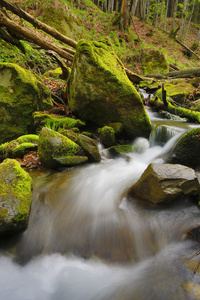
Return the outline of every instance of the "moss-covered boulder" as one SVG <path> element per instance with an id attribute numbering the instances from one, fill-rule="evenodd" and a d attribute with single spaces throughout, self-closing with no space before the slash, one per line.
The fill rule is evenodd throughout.
<path id="1" fill-rule="evenodd" d="M 38 135 L 31 134 L 29 135 L 24 135 L 15 140 L 0 145 L 0 160 L 2 160 L 6 158 L 14 158 L 16 157 L 21 158 L 30 151 L 36 151 L 38 147 L 38 143 L 39 137 Z"/>
<path id="2" fill-rule="evenodd" d="M 30 208 L 32 199 L 32 194 L 31 190 L 32 182 L 31 178 L 27 172 L 22 169 L 17 161 L 13 159 L 7 159 L 2 163 L 0 165 L 0 227 L 0 234 L 12 233 L 26 229 L 28 224 Z"/>
<path id="3" fill-rule="evenodd" d="M 81 147 L 77 144 L 68 138 L 61 134 L 48 128 L 44 127 L 41 131 L 39 138 L 38 148 L 39 158 L 44 165 L 49 168 L 57 168 L 63 166 L 70 166 L 79 164 L 84 162 L 88 159 L 85 155 Z M 78 159 L 79 156 L 81 156 L 79 160 Z"/>
<path id="4" fill-rule="evenodd" d="M 135 184 L 129 189 L 128 194 L 129 199 L 133 199 L 135 198 L 147 203 L 154 205 L 161 204 L 166 204 L 173 201 L 177 199 L 183 195 L 197 195 L 200 189 L 199 182 L 196 175 L 194 170 L 185 166 L 178 164 L 165 164 L 151 163 L 143 173 L 137 183 Z"/>
<path id="5" fill-rule="evenodd" d="M 169 67 L 166 59 L 164 54 L 158 50 L 156 49 L 145 49 L 143 53 L 142 59 L 142 63 L 143 73 L 145 75 L 154 73 L 160 73 L 169 72 Z"/>
<path id="6" fill-rule="evenodd" d="M 59 116 L 51 114 L 47 114 L 39 112 L 35 112 L 33 115 L 35 128 L 36 128 L 36 131 L 40 131 L 43 127 L 47 127 L 51 129 L 56 131 L 60 130 L 65 129 L 79 128 L 84 126 L 85 124 L 84 122 L 78 119 L 75 119 L 63 116 Z"/>
<path id="7" fill-rule="evenodd" d="M 68 37 L 78 41 L 81 37 L 83 33 L 81 25 L 82 25 L 81 19 L 72 13 L 72 12 L 66 4 L 61 4 L 57 5 L 55 1 L 52 4 L 52 0 L 49 5 L 47 4 L 42 12 L 43 20 L 47 24 L 52 26 L 62 33 Z"/>
<path id="8" fill-rule="evenodd" d="M 113 146 L 115 143 L 115 132 L 113 128 L 109 126 L 104 126 L 104 127 L 98 130 L 98 133 L 102 144 L 107 147 Z"/>
<path id="9" fill-rule="evenodd" d="M 177 162 L 182 164 L 188 166 L 195 168 L 200 166 L 200 128 L 194 128 L 185 133 L 178 141 L 175 146 L 173 150 L 173 159 Z"/>
<path id="10" fill-rule="evenodd" d="M 193 91 L 194 90 L 194 86 L 190 83 L 186 82 L 182 80 L 178 80 L 178 81 L 169 82 L 165 83 L 164 87 L 166 91 L 168 97 L 172 98 L 172 99 L 178 103 L 183 104 L 188 97 Z M 156 93 L 155 95 L 159 97 L 161 100 L 162 96 L 162 89 L 160 88 Z"/>
<path id="11" fill-rule="evenodd" d="M 94 162 L 100 162 L 101 160 L 101 158 L 97 145 L 94 140 L 89 137 L 85 135 L 82 134 L 78 136 L 77 142 L 81 147 L 84 151 L 89 160 L 89 161 Z"/>
<path id="12" fill-rule="evenodd" d="M 32 115 L 34 111 L 41 110 L 46 110 L 52 107 L 52 103 L 51 99 L 50 92 L 43 83 L 38 80 L 31 72 L 22 68 L 15 64 L 9 63 L 0 63 L 0 133 L 0 143 L 6 142 L 18 137 L 24 134 L 31 132 L 33 125 L 33 119 Z"/>
<path id="13" fill-rule="evenodd" d="M 72 111 L 83 120 L 88 120 L 101 127 L 113 122 L 121 122 L 123 126 L 124 132 L 129 138 L 133 138 L 137 136 L 141 136 L 148 137 L 151 130 L 151 124 L 148 116 L 145 110 L 140 96 L 128 78 L 121 62 L 116 55 L 110 42 L 106 40 L 100 42 L 80 40 L 77 46 L 70 75 L 68 81 L 67 86 L 68 102 Z"/>

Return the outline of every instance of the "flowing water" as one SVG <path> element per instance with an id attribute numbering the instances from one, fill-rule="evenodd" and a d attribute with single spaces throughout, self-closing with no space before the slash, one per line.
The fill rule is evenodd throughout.
<path id="1" fill-rule="evenodd" d="M 177 139 L 184 131 L 194 126 L 186 123 L 159 120 L 149 113 L 155 127 L 159 129 L 159 121 L 164 127 L 164 140 L 153 134 L 149 141 L 141 137 L 133 142 L 141 152 L 131 154 L 129 159 L 110 159 L 105 149 L 101 149 L 102 159 L 101 164 L 93 164 L 56 173 L 43 173 L 35 170 L 32 174 L 34 182 L 33 193 L 33 201 L 28 229 L 13 242 L 13 250 L 10 243 L 3 245 L 0 258 L 0 300 L 151 300 L 173 300 L 195 299 L 185 291 L 184 286 L 186 282 L 200 282 L 200 275 L 195 275 L 185 266 L 185 260 L 193 255 L 200 247 L 197 243 L 184 239 L 184 234 L 187 230 L 200 224 L 200 209 L 189 199 L 185 198 L 167 206 L 154 209 L 140 205 L 136 200 L 126 198 L 126 192 L 140 177 L 142 173 L 151 161 L 163 163 Z"/>

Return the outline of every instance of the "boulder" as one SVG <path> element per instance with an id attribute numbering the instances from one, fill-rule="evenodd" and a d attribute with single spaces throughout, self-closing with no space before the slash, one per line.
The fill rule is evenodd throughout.
<path id="1" fill-rule="evenodd" d="M 142 59 L 142 63 L 143 73 L 145 75 L 153 73 L 160 73 L 169 72 L 169 67 L 166 59 L 164 54 L 158 50 L 156 49 L 145 49 L 143 53 Z"/>
<path id="2" fill-rule="evenodd" d="M 128 192 L 128 196 L 136 198 L 153 205 L 160 204 L 165 204 L 170 202 L 178 198 L 183 195 L 196 194 L 199 192 L 199 182 L 196 175 L 194 170 L 185 166 L 177 164 L 165 164 L 151 163 L 147 168 L 142 175 L 137 183 L 130 188 Z"/>
<path id="3" fill-rule="evenodd" d="M 77 46 L 70 75 L 67 84 L 67 92 L 69 105 L 74 114 L 84 120 L 93 122 L 96 125 L 101 127 L 110 124 L 108 123 L 118 122 L 122 123 L 125 134 L 130 138 L 141 136 L 148 137 L 151 130 L 151 124 L 148 116 L 145 110 L 140 96 L 133 85 L 128 78 L 121 62 L 114 51 L 112 46 L 107 39 L 100 42 L 80 40 Z"/>
<path id="4" fill-rule="evenodd" d="M 14 139 L 22 135 L 26 134 L 30 132 L 33 126 L 33 119 L 32 115 L 34 111 L 41 110 L 47 110 L 52 107 L 51 95 L 49 90 L 45 86 L 42 82 L 41 82 L 30 72 L 22 68 L 15 64 L 9 63 L 0 63 L 0 124 L 1 122 L 0 131 L 0 144 Z"/>
<path id="5" fill-rule="evenodd" d="M 180 163 L 187 166 L 195 168 L 200 166 L 200 128 L 194 128 L 183 134 L 177 142 L 173 150 L 173 161 Z"/>
<path id="6" fill-rule="evenodd" d="M 32 193 L 31 189 L 32 185 L 32 180 L 28 173 L 21 168 L 19 162 L 13 159 L 6 159 L 0 165 L 0 187 L 1 185 L 0 194 L 0 234 L 5 233 L 12 233 L 26 229 L 28 224 L 30 208 L 32 200 Z"/>
<path id="7" fill-rule="evenodd" d="M 89 137 L 85 135 L 82 134 L 78 136 L 77 142 L 81 147 L 84 151 L 89 160 L 89 161 L 94 162 L 100 162 L 101 160 L 101 158 L 97 145 L 94 140 Z"/>
<path id="8" fill-rule="evenodd" d="M 39 159 L 46 167 L 51 168 L 57 168 L 63 166 L 70 166 L 79 164 L 84 162 L 88 159 L 85 155 L 81 147 L 77 144 L 68 138 L 61 134 L 46 127 L 44 127 L 41 131 L 39 138 L 38 147 Z M 78 158 L 79 156 L 81 156 L 79 161 Z M 72 158 L 75 156 L 77 158 Z"/>

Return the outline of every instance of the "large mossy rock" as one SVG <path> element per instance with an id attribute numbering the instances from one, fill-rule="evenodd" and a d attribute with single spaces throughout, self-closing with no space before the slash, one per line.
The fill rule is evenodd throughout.
<path id="1" fill-rule="evenodd" d="M 32 193 L 31 189 L 32 185 L 32 180 L 28 173 L 21 168 L 19 162 L 13 159 L 6 159 L 0 165 L 0 228 L 0 234 L 5 233 L 14 233 L 14 232 L 26 229 L 28 224 L 30 208 L 32 200 Z"/>
<path id="2" fill-rule="evenodd" d="M 160 73 L 169 72 L 169 67 L 164 54 L 158 50 L 154 49 L 145 49 L 143 54 L 142 61 L 143 74 L 145 75 L 153 73 Z"/>
<path id="3" fill-rule="evenodd" d="M 200 191 L 199 182 L 195 173 L 194 170 L 185 166 L 177 164 L 163 164 L 151 163 L 143 173 L 138 182 L 133 186 L 129 189 L 128 194 L 130 198 L 134 198 L 139 199 L 145 202 L 153 205 L 169 203 L 183 195 L 196 194 Z"/>
<path id="4" fill-rule="evenodd" d="M 30 132 L 33 126 L 33 119 L 32 115 L 34 111 L 41 110 L 46 110 L 52 107 L 52 103 L 51 99 L 50 92 L 43 83 L 38 80 L 31 72 L 22 68 L 15 64 L 7 63 L 0 63 L 0 133 L 0 144 L 14 139 L 22 135 L 26 134 Z"/>
<path id="5" fill-rule="evenodd" d="M 82 119 L 90 121 L 101 127 L 113 122 L 121 122 L 123 126 L 124 132 L 130 139 L 139 136 L 149 137 L 151 129 L 151 124 L 148 116 L 145 110 L 140 96 L 128 78 L 121 62 L 116 55 L 109 41 L 105 40 L 100 42 L 80 40 L 77 46 L 72 68 L 67 86 L 68 102 L 72 111 Z"/>
<path id="6" fill-rule="evenodd" d="M 38 148 L 39 158 L 44 165 L 49 168 L 56 168 L 64 166 L 71 166 L 83 163 L 89 159 L 85 156 L 81 147 L 77 144 L 68 138 L 61 134 L 48 128 L 44 127 L 41 131 L 39 138 Z"/>
<path id="7" fill-rule="evenodd" d="M 200 166 L 200 128 L 195 128 L 190 130 L 183 135 L 181 137 L 176 144 L 173 150 L 173 160 L 184 165 L 195 168 Z"/>

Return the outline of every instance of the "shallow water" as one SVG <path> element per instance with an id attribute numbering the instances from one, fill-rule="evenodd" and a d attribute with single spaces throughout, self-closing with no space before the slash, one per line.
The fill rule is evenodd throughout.
<path id="1" fill-rule="evenodd" d="M 198 249 L 198 244 L 184 239 L 184 234 L 187 230 L 200 224 L 200 210 L 190 199 L 181 199 L 167 206 L 154 209 L 142 206 L 135 200 L 126 199 L 126 192 L 139 178 L 150 162 L 154 161 L 162 163 L 183 130 L 181 125 L 174 135 L 164 146 L 154 145 L 142 137 L 133 142 L 143 148 L 143 153 L 135 153 L 130 156 L 130 162 L 123 159 L 109 159 L 105 150 L 101 150 L 103 158 L 101 164 L 95 164 L 51 174 L 32 174 L 34 179 L 33 200 L 30 219 L 28 229 L 18 240 L 15 251 L 2 250 L 0 258 L 0 300 L 7 300 L 95 300 L 127 300 L 194 299 L 183 290 L 185 281 L 200 282 L 200 275 L 194 276 L 192 271 L 185 266 L 184 261 L 195 253 Z"/>

